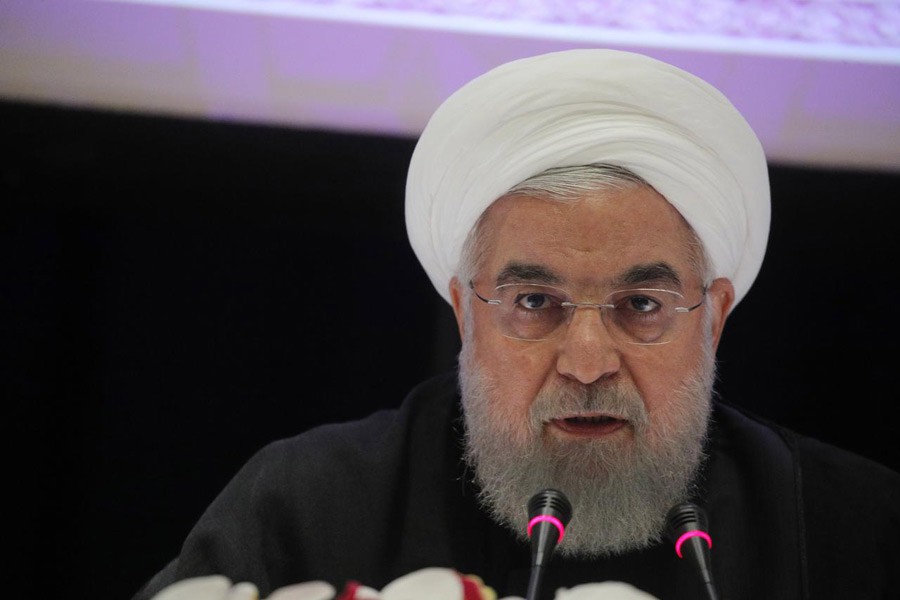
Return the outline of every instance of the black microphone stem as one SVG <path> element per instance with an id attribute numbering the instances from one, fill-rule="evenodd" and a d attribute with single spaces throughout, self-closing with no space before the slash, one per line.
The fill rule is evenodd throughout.
<path id="1" fill-rule="evenodd" d="M 528 534 L 531 539 L 532 558 L 530 575 L 526 600 L 538 600 L 541 585 L 545 569 L 550 560 L 557 545 L 563 538 L 565 528 L 572 516 L 572 507 L 568 500 L 562 492 L 552 489 L 544 489 L 533 496 L 528 503 Z"/>
<path id="2" fill-rule="evenodd" d="M 528 591 L 526 596 L 526 600 L 539 600 L 539 591 L 542 583 L 544 570 L 541 566 L 533 565 L 531 571 L 528 586 Z"/>
<path id="3" fill-rule="evenodd" d="M 684 557 L 690 562 L 701 580 L 707 600 L 719 600 L 713 578 L 710 554 L 712 542 L 711 538 L 707 532 L 708 526 L 706 514 L 703 508 L 690 502 L 686 502 L 672 507 L 667 515 L 666 522 L 666 532 L 671 542 L 675 543 L 675 548 L 680 558 Z"/>

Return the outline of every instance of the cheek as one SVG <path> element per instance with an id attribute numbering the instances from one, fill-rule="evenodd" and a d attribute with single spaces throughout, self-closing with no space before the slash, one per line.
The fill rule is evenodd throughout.
<path id="1" fill-rule="evenodd" d="M 688 347 L 682 345 L 678 348 L 666 348 L 665 352 L 647 353 L 624 359 L 636 389 L 644 400 L 645 407 L 649 414 L 663 414 L 676 391 L 682 389 L 689 380 L 697 373 L 701 363 L 699 351 L 688 351 Z"/>
<path id="2" fill-rule="evenodd" d="M 519 423 L 527 422 L 529 409 L 534 399 L 544 384 L 545 380 L 553 365 L 552 358 L 539 346 L 490 334 L 476 335 L 475 344 L 475 358 L 483 372 L 494 385 L 497 414 L 502 418 Z"/>

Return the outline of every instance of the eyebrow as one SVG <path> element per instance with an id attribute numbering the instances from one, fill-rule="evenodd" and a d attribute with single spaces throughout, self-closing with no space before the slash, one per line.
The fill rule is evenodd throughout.
<path id="1" fill-rule="evenodd" d="M 665 262 L 652 263 L 635 265 L 613 280 L 614 287 L 655 284 L 668 285 L 680 289 L 683 283 L 675 268 Z M 550 285 L 559 285 L 563 283 L 562 279 L 552 271 L 541 265 L 515 262 L 511 262 L 502 269 L 497 276 L 495 285 L 523 282 Z"/>
<path id="2" fill-rule="evenodd" d="M 536 283 L 550 285 L 557 285 L 562 282 L 561 278 L 542 265 L 511 262 L 504 267 L 498 274 L 496 280 L 497 286 L 513 282 L 523 282 Z"/>
<path id="3" fill-rule="evenodd" d="M 630 268 L 617 278 L 616 282 L 620 285 L 645 285 L 651 283 L 655 283 L 668 284 L 678 288 L 682 287 L 682 281 L 677 272 L 672 266 L 664 262 L 658 262 L 646 264 L 636 265 Z"/>

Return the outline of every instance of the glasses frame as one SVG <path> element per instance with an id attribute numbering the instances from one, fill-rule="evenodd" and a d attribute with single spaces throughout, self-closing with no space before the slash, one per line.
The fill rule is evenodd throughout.
<path id="1" fill-rule="evenodd" d="M 615 310 L 615 304 L 564 301 L 560 303 L 560 307 L 573 309 L 570 315 L 578 308 L 597 308 L 603 314 L 602 308 Z M 623 292 L 665 292 L 684 298 L 683 294 L 664 288 L 626 288 L 612 291 L 607 297 Z M 701 288 L 701 297 L 698 303 L 692 306 L 682 307 L 674 307 L 673 311 L 677 314 L 687 314 L 702 306 L 705 301 L 708 290 L 708 286 L 704 284 Z M 502 305 L 503 301 L 496 299 L 491 299 L 481 296 L 475 288 L 474 280 L 469 280 L 469 287 L 477 298 L 486 304 L 494 306 Z M 642 346 L 652 346 L 668 344 L 676 338 L 660 342 L 639 342 L 625 339 L 627 344 Z M 516 285 L 533 285 L 537 287 L 544 287 L 565 292 L 563 289 L 543 284 L 533 284 L 521 282 L 500 285 L 495 288 Z M 506 338 L 530 342 L 546 341 L 554 336 L 533 339 L 527 338 L 521 338 L 502 334 Z M 609 327 L 605 319 L 600 319 L 609 332 Z M 557 326 L 553 331 L 554 333 L 561 328 Z M 613 333 L 614 338 L 619 339 Z M 569 319 L 563 322 L 568 323 Z"/>

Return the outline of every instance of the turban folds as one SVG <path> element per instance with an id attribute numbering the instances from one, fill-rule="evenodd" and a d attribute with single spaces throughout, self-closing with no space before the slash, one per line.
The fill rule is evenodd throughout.
<path id="1" fill-rule="evenodd" d="M 463 242 L 483 211 L 513 186 L 550 168 L 605 163 L 627 168 L 646 180 L 679 211 L 697 234 L 709 256 L 714 277 L 728 277 L 735 286 L 735 306 L 747 292 L 761 267 L 769 233 L 770 203 L 767 165 L 761 144 L 747 122 L 723 94 L 704 80 L 669 64 L 639 54 L 613 50 L 587 49 L 556 52 L 516 60 L 492 69 L 458 89 L 434 113 L 417 142 L 409 168 L 406 191 L 406 221 L 410 244 L 437 291 L 449 302 L 449 282 L 457 268 Z"/>

